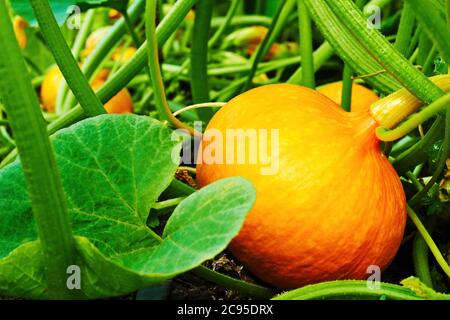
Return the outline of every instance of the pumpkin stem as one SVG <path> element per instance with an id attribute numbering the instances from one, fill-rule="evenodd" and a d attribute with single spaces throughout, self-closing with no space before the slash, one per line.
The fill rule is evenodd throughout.
<path id="1" fill-rule="evenodd" d="M 372 117 L 379 123 L 381 127 L 388 129 L 392 129 L 407 117 L 412 114 L 424 104 L 406 89 L 403 88 L 390 95 L 373 103 L 370 109 Z M 446 75 L 438 75 L 430 78 L 430 80 L 444 91 L 449 93 L 450 89 L 450 75 L 444 74 Z"/>

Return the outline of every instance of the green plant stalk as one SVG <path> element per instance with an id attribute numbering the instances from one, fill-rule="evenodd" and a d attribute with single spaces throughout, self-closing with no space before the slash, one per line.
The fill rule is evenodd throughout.
<path id="1" fill-rule="evenodd" d="M 261 43 L 258 47 L 252 58 L 252 68 L 248 74 L 246 82 L 241 91 L 249 90 L 252 85 L 255 74 L 258 67 L 259 62 L 266 56 L 275 38 L 271 35 L 276 33 L 280 29 L 279 25 L 282 23 L 280 18 L 285 8 L 289 3 L 289 7 L 294 3 L 293 0 L 281 0 L 279 3 L 277 12 L 276 13 L 272 20 L 272 22 L 266 35 Z"/>
<path id="2" fill-rule="evenodd" d="M 413 255 L 412 253 L 413 259 L 414 269 L 417 276 L 424 284 L 433 289 L 433 284 L 430 271 L 428 257 L 429 250 L 427 244 L 420 233 L 417 233 L 414 238 L 413 243 Z"/>
<path id="3" fill-rule="evenodd" d="M 343 109 L 349 112 L 351 110 L 352 92 L 353 83 L 352 78 L 353 73 L 351 67 L 347 64 L 344 65 L 343 76 L 343 81 L 342 94 L 341 105 Z"/>
<path id="4" fill-rule="evenodd" d="M 450 0 L 447 0 L 445 4 L 446 6 L 446 15 L 447 21 L 447 25 L 450 29 Z M 448 68 L 448 73 L 450 73 L 450 64 L 447 65 L 449 65 Z"/>
<path id="5" fill-rule="evenodd" d="M 82 69 L 83 73 L 85 74 L 87 79 L 92 80 L 92 78 L 98 69 L 102 67 L 104 61 L 110 57 L 112 51 L 117 45 L 121 38 L 125 35 L 128 30 L 125 19 L 122 17 L 114 24 L 109 32 L 104 39 L 100 41 L 96 47 L 85 60 Z M 139 18 L 145 5 L 145 0 L 136 0 L 131 6 L 128 11 L 129 20 L 133 23 Z M 76 103 L 75 97 L 69 93 L 64 103 L 64 110 L 70 110 Z M 107 101 L 103 101 L 104 104 Z"/>
<path id="6" fill-rule="evenodd" d="M 431 40 L 425 32 L 421 32 L 419 39 L 418 46 L 417 50 L 418 50 L 417 56 L 415 61 L 417 65 L 423 66 L 430 52 L 433 45 L 433 43 Z"/>
<path id="7" fill-rule="evenodd" d="M 261 63 L 256 71 L 255 76 L 291 65 L 301 63 L 301 57 L 291 57 L 293 58 L 281 59 L 276 61 L 265 63 Z M 239 88 L 246 83 L 247 79 L 246 78 L 242 78 L 234 81 L 228 86 L 213 96 L 213 100 L 223 101 L 227 101 L 238 92 Z M 321 66 L 316 64 L 317 68 Z M 211 72 L 214 70 L 210 70 Z"/>
<path id="8" fill-rule="evenodd" d="M 179 198 L 175 198 L 155 203 L 152 208 L 158 210 L 164 209 L 167 208 L 174 207 L 181 203 L 187 197 L 177 197 Z"/>
<path id="9" fill-rule="evenodd" d="M 162 119 L 168 121 L 177 128 L 187 130 L 191 135 L 195 135 L 196 131 L 192 128 L 178 120 L 172 113 L 168 104 L 165 93 L 164 85 L 160 69 L 158 50 L 158 46 L 155 21 L 156 17 L 156 8 L 157 0 L 146 0 L 146 34 L 148 46 L 147 45 L 148 55 L 148 62 L 154 94 L 157 109 Z"/>
<path id="10" fill-rule="evenodd" d="M 435 5 L 432 5 L 435 1 L 407 0 L 407 3 L 409 3 L 416 16 L 426 33 L 433 41 L 437 46 L 444 59 L 448 62 L 450 61 L 450 28 L 445 20 L 441 18 L 438 10 Z M 439 5 L 438 1 L 435 2 Z"/>
<path id="11" fill-rule="evenodd" d="M 410 59 L 408 60 L 411 61 L 412 57 L 415 52 L 420 36 L 421 32 L 422 32 L 420 26 L 420 24 L 416 29 L 412 38 L 405 57 Z"/>
<path id="12" fill-rule="evenodd" d="M 401 88 L 401 86 L 395 78 L 385 72 L 380 72 L 385 68 L 368 53 L 366 49 L 359 44 L 359 40 L 348 30 L 346 25 L 334 14 L 324 0 L 311 1 L 313 0 L 305 0 L 311 15 L 316 24 L 326 39 L 332 46 L 341 59 L 350 65 L 356 74 L 361 75 L 374 75 L 364 80 L 383 93 L 389 94 Z"/>
<path id="13" fill-rule="evenodd" d="M 208 70 L 208 76 L 221 76 L 233 74 L 237 74 L 250 71 L 253 65 L 245 63 L 246 64 L 240 64 L 228 66 L 220 67 L 210 67 Z M 285 67 L 290 65 L 297 64 L 301 63 L 301 57 L 290 57 L 267 62 L 260 63 L 258 67 L 257 72 L 263 69 L 268 69 L 272 70 Z M 176 65 L 163 64 L 161 69 L 165 72 L 170 73 L 176 73 L 178 77 L 178 75 L 186 76 L 188 75 L 184 70 L 184 63 L 182 66 Z"/>
<path id="14" fill-rule="evenodd" d="M 66 284 L 67 275 L 66 271 L 68 266 L 73 264 L 75 256 L 75 244 L 70 225 L 67 204 L 51 143 L 47 135 L 38 100 L 30 81 L 26 66 L 17 43 L 5 0 L 0 0 L 0 28 L 2 32 L 0 39 L 0 91 L 17 144 L 32 206 L 43 256 L 44 269 L 50 297 L 55 299 L 76 298 L 76 293 L 67 289 Z"/>
<path id="15" fill-rule="evenodd" d="M 444 138 L 442 146 L 440 151 L 441 153 L 436 169 L 431 178 L 422 190 L 421 190 L 416 194 L 409 200 L 409 205 L 413 206 L 417 205 L 420 201 L 428 192 L 432 187 L 438 180 L 442 173 L 446 165 L 446 162 L 449 157 L 450 151 L 450 102 L 448 102 L 446 107 L 447 107 L 446 111 L 445 124 Z"/>
<path id="16" fill-rule="evenodd" d="M 341 280 L 339 281 L 325 282 L 307 286 L 278 295 L 272 300 L 312 300 L 340 298 L 366 298 L 379 299 L 382 295 L 393 300 L 422 300 L 411 290 L 402 286 L 386 283 L 380 283 L 380 289 L 375 289 L 368 287 L 367 281 L 355 280 Z"/>
<path id="17" fill-rule="evenodd" d="M 97 95 L 104 104 L 113 97 L 137 75 L 145 66 L 148 60 L 147 43 L 144 42 L 133 57 L 128 62 L 106 81 L 106 83 L 98 90 Z M 157 33 L 158 46 L 160 48 L 181 23 L 191 8 L 193 7 L 197 0 L 178 0 L 169 14 L 163 19 L 156 29 Z M 83 109 L 79 106 L 76 106 L 67 113 L 49 125 L 48 130 L 50 134 L 55 132 L 60 129 L 68 126 L 80 120 L 84 117 Z"/>
<path id="18" fill-rule="evenodd" d="M 208 46 L 210 49 L 215 47 L 222 37 L 230 25 L 233 18 L 238 8 L 241 3 L 241 0 L 232 0 L 232 2 L 226 16 L 225 15 L 224 23 L 219 26 L 219 27 L 208 42 Z"/>
<path id="19" fill-rule="evenodd" d="M 208 43 L 213 7 L 213 1 L 209 0 L 199 0 L 197 4 L 192 36 L 192 45 L 190 57 L 190 82 L 193 100 L 194 104 L 202 103 L 210 101 L 209 90 L 209 85 L 207 69 L 208 69 Z M 213 114 L 211 109 L 200 109 L 196 111 L 200 119 L 206 122 L 210 120 Z"/>
<path id="20" fill-rule="evenodd" d="M 408 50 L 410 44 L 415 22 L 415 16 L 411 7 L 408 2 L 405 2 L 403 7 L 399 26 L 396 39 L 394 46 L 402 55 L 407 56 Z"/>
<path id="21" fill-rule="evenodd" d="M 253 25 L 257 25 L 270 26 L 272 20 L 270 17 L 257 15 L 237 15 L 231 20 L 230 25 L 231 26 L 235 27 L 236 26 Z M 225 21 L 225 17 L 213 17 L 211 25 L 212 28 L 218 28 L 223 25 Z"/>
<path id="22" fill-rule="evenodd" d="M 73 56 L 61 32 L 53 14 L 48 0 L 29 0 L 32 6 L 40 27 L 41 31 L 52 54 L 68 85 L 78 100 L 85 113 L 89 116 L 94 116 L 106 113 L 106 111 L 98 98 L 93 91 L 84 75 L 80 69 L 77 62 Z"/>
<path id="23" fill-rule="evenodd" d="M 332 10 L 346 26 L 349 32 L 354 34 L 361 45 L 365 46 L 368 53 L 373 55 L 381 65 L 405 87 L 425 103 L 429 104 L 435 100 L 443 96 L 444 92 L 430 81 L 427 77 L 411 65 L 408 60 L 401 55 L 378 31 L 373 28 L 367 28 L 367 20 L 361 12 L 351 0 L 325 0 Z"/>
<path id="24" fill-rule="evenodd" d="M 393 141 L 398 139 L 406 135 L 413 130 L 426 121 L 445 109 L 450 103 L 450 94 L 446 94 L 434 102 L 420 111 L 414 114 L 396 128 L 391 130 L 381 127 L 376 129 L 376 133 L 378 138 L 383 141 Z"/>
<path id="25" fill-rule="evenodd" d="M 126 26 L 135 46 L 138 47 L 142 44 L 142 42 L 137 34 L 134 29 L 133 22 L 128 14 L 128 13 L 125 9 L 122 13 L 125 23 Z"/>
<path id="26" fill-rule="evenodd" d="M 202 278 L 209 281 L 223 286 L 229 289 L 237 291 L 244 295 L 261 299 L 268 299 L 274 296 L 276 292 L 274 290 L 264 287 L 246 282 L 239 280 L 233 278 L 214 271 L 207 268 L 203 266 L 200 266 L 193 270 L 193 273 Z"/>
<path id="27" fill-rule="evenodd" d="M 30 68 L 30 70 L 34 72 L 35 74 L 39 76 L 40 75 L 43 73 L 39 66 L 29 57 L 28 57 L 26 53 L 22 53 L 25 60 L 27 64 Z"/>
<path id="28" fill-rule="evenodd" d="M 86 14 L 82 25 L 77 35 L 73 46 L 71 51 L 75 59 L 78 60 L 81 52 L 84 46 L 86 40 L 90 32 L 93 23 L 95 18 L 95 16 L 98 11 L 94 9 L 90 9 Z M 68 89 L 67 83 L 64 81 L 62 81 L 58 89 L 58 93 L 57 97 L 55 110 L 57 114 L 62 114 L 68 110 L 63 110 L 64 103 Z"/>
<path id="29" fill-rule="evenodd" d="M 329 42 L 325 42 L 314 51 L 313 56 L 314 64 L 313 62 L 314 68 L 314 72 L 317 72 L 323 65 L 326 62 L 334 55 L 334 51 Z M 291 76 L 287 81 L 287 83 L 292 84 L 297 84 L 299 85 L 303 83 L 302 76 L 303 78 L 303 69 L 301 65 Z"/>
<path id="30" fill-rule="evenodd" d="M 117 73 L 110 77 L 104 86 L 98 91 L 98 96 L 104 104 L 117 94 L 137 74 L 141 71 L 147 61 L 147 44 L 144 43 L 133 58 L 124 65 Z M 189 11 L 194 5 L 197 0 L 179 0 L 174 6 L 171 11 L 158 26 L 157 30 L 158 42 L 159 46 L 162 46 L 181 23 Z M 86 69 L 83 69 L 87 76 L 95 71 L 97 66 L 96 63 L 100 63 L 103 58 L 103 54 L 107 54 L 118 40 L 115 38 L 125 34 L 126 28 L 123 20 L 120 20 L 111 31 L 108 37 L 98 45 L 94 51 L 85 62 Z M 50 135 L 61 129 L 69 126 L 82 119 L 86 116 L 82 108 L 78 105 L 48 125 L 47 130 Z M 137 0 L 130 9 L 130 17 L 137 17 L 142 10 L 142 5 L 145 4 L 144 0 Z M 15 159 L 17 155 L 17 150 L 13 149 L 3 160 L 0 165 L 0 169 Z"/>
<path id="31" fill-rule="evenodd" d="M 304 0 L 297 0 L 298 14 L 299 18 L 300 40 L 300 51 L 302 62 L 302 84 L 307 87 L 314 89 L 316 85 L 315 77 L 315 73 L 313 51 L 313 44 L 312 29 L 311 20 Z"/>
<path id="32" fill-rule="evenodd" d="M 422 68 L 422 72 L 428 76 L 429 76 L 433 75 L 433 71 L 434 63 L 436 56 L 438 53 L 435 45 L 433 45 L 428 52 L 428 54 L 425 60 L 424 61 Z"/>
<path id="33" fill-rule="evenodd" d="M 438 116 L 438 117 L 422 139 L 411 147 L 402 153 L 393 161 L 393 165 L 399 175 L 403 175 L 407 171 L 426 161 L 427 157 L 426 148 L 431 145 L 439 139 L 443 133 L 443 127 L 444 121 L 442 117 Z"/>
<path id="34" fill-rule="evenodd" d="M 407 209 L 408 216 L 415 225 L 434 256 L 437 262 L 447 276 L 450 278 L 450 267 L 441 253 L 435 243 L 415 212 L 408 206 Z"/>
<path id="35" fill-rule="evenodd" d="M 416 233 L 413 240 L 412 249 L 412 255 L 414 268 L 416 276 L 426 285 L 430 288 L 433 288 L 433 283 L 430 271 L 429 262 L 429 250 L 427 245 L 420 233 Z M 405 174 L 411 181 L 416 189 L 419 191 L 423 189 L 423 186 L 417 178 L 419 172 L 413 174 L 409 171 Z M 421 168 L 421 165 L 416 168 Z"/>

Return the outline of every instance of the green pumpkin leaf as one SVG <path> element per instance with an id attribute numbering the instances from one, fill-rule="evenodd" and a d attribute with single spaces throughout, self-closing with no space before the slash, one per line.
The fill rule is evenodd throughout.
<path id="1" fill-rule="evenodd" d="M 123 295 L 143 287 L 159 283 L 193 268 L 222 251 L 238 232 L 255 199 L 255 192 L 250 183 L 241 178 L 231 178 L 214 183 L 186 198 L 175 210 L 167 224 L 162 239 L 146 225 L 150 210 L 162 192 L 172 180 L 178 164 L 182 138 L 154 119 L 133 115 L 103 115 L 82 121 L 71 127 L 60 131 L 52 137 L 53 146 L 67 197 L 73 232 L 76 238 L 77 255 L 76 259 L 81 275 L 80 298 L 96 298 Z M 0 294 L 30 298 L 47 298 L 40 246 L 26 189 L 20 162 L 16 161 L 0 171 Z"/>
<path id="2" fill-rule="evenodd" d="M 121 256 L 121 263 L 128 265 L 136 272 L 149 272 L 157 274 L 170 274 L 175 275 L 179 269 L 188 270 L 199 265 L 199 261 L 204 261 L 210 259 L 225 249 L 228 244 L 238 233 L 247 214 L 254 204 L 256 197 L 256 193 L 250 182 L 240 177 L 235 177 L 220 180 L 194 193 L 180 203 L 166 224 L 163 235 L 163 240 L 158 248 L 150 253 L 146 248 L 136 250 L 125 256 Z M 147 258 L 151 254 L 151 259 Z"/>

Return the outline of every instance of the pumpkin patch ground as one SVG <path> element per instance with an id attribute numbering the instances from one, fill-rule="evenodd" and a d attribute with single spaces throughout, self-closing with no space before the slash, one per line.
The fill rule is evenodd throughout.
<path id="1" fill-rule="evenodd" d="M 143 0 L 115 1 L 81 0 L 0 0 L 0 281 L 1 299 L 100 300 L 224 300 L 222 315 L 270 315 L 277 300 L 450 300 L 450 1 L 390 0 Z M 179 304 L 179 316 L 213 316 L 219 309 L 187 303 Z"/>

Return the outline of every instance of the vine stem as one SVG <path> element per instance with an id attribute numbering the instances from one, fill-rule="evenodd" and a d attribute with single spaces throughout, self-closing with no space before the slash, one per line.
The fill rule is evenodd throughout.
<path id="1" fill-rule="evenodd" d="M 79 59 L 80 54 L 93 24 L 97 10 L 93 9 L 87 12 L 84 18 L 83 23 L 75 39 L 75 41 L 72 47 L 72 53 L 75 59 Z M 67 111 L 63 109 L 65 99 L 68 88 L 67 83 L 68 82 L 62 81 L 58 89 L 56 104 L 56 108 L 55 109 L 57 114 L 61 114 Z"/>
<path id="2" fill-rule="evenodd" d="M 45 128 L 38 99 L 31 84 L 26 66 L 16 39 L 5 0 L 0 0 L 0 29 L 2 33 L 0 40 L 0 91 L 20 155 L 33 213 L 36 223 L 42 254 L 45 276 L 48 288 L 48 296 L 53 299 L 76 298 L 76 291 L 68 290 L 66 284 L 67 275 L 66 271 L 68 266 L 74 264 L 75 254 L 75 243 L 70 226 L 67 203 L 52 147 Z"/>
<path id="3" fill-rule="evenodd" d="M 341 21 L 333 12 L 324 0 L 305 0 L 312 18 L 317 26 L 321 31 L 327 41 L 332 45 L 336 52 L 341 58 L 344 61 L 352 67 L 356 74 L 371 74 L 379 71 L 385 69 L 359 42 L 356 36 L 350 31 L 345 22 Z M 369 78 L 365 81 L 384 93 L 390 93 L 401 88 L 400 84 L 390 75 L 386 73 L 382 73 L 377 76 Z M 363 20 L 367 23 L 367 17 Z"/>
<path id="4" fill-rule="evenodd" d="M 208 41 L 213 9 L 213 1 L 209 0 L 199 0 L 197 4 L 192 36 L 192 45 L 190 53 L 190 81 L 193 100 L 194 103 L 202 103 L 210 101 L 209 91 L 208 70 Z M 197 112 L 200 119 L 206 122 L 210 120 L 213 114 L 211 110 L 206 110 L 204 109 Z"/>
<path id="5" fill-rule="evenodd" d="M 161 73 L 159 61 L 155 19 L 156 19 L 156 10 L 157 0 L 146 0 L 146 33 L 148 50 L 148 62 L 157 109 L 163 119 L 168 121 L 177 128 L 186 130 L 193 136 L 202 134 L 180 121 L 175 117 L 173 115 L 168 104 L 165 92 L 164 85 Z"/>
<path id="6" fill-rule="evenodd" d="M 399 26 L 395 43 L 396 48 L 402 55 L 407 56 L 408 50 L 414 27 L 415 17 L 414 13 L 409 3 L 406 0 L 403 7 Z"/>
<path id="7" fill-rule="evenodd" d="M 101 101 L 105 103 L 117 94 L 128 82 L 132 80 L 135 75 L 142 71 L 148 61 L 147 42 L 144 42 L 133 57 L 122 67 L 114 74 L 109 77 L 105 84 L 101 87 L 97 93 Z M 157 29 L 157 38 L 158 46 L 162 45 L 176 29 L 193 6 L 197 0 L 178 0 L 167 16 L 162 20 Z M 84 114 L 83 110 L 80 106 L 76 106 L 60 118 L 49 125 L 48 129 L 50 134 L 75 122 L 83 118 Z M 86 61 L 86 67 L 90 69 L 88 74 L 92 74 L 95 70 L 103 51 L 108 51 L 114 44 L 114 38 L 109 37 L 104 41 L 109 42 L 106 44 L 102 42 L 99 46 L 103 50 L 93 53 L 91 62 Z M 126 29 L 125 24 L 121 24 L 112 30 L 110 36 L 114 33 L 116 35 L 125 33 Z M 136 7 L 142 2 L 136 0 Z"/>
<path id="8" fill-rule="evenodd" d="M 300 38 L 301 43 L 300 47 L 300 51 L 302 62 L 302 84 L 307 87 L 314 89 L 316 85 L 315 78 L 314 60 L 313 53 L 312 23 L 304 0 L 297 0 L 297 4 L 299 20 Z"/>
<path id="9" fill-rule="evenodd" d="M 391 45 L 379 31 L 374 28 L 367 28 L 367 20 L 355 4 L 349 0 L 324 0 L 338 18 L 343 21 L 349 32 L 354 34 L 357 41 L 366 48 L 367 52 L 371 52 L 378 62 L 405 87 L 412 92 L 425 103 L 431 103 L 444 95 L 443 91 L 429 80 L 425 75 L 420 72 L 410 64 L 408 60 Z"/>
<path id="10" fill-rule="evenodd" d="M 437 181 L 446 165 L 447 158 L 449 157 L 450 149 L 450 102 L 447 106 L 445 121 L 444 139 L 442 144 L 441 151 L 440 149 L 441 154 L 438 162 L 437 167 L 431 178 L 422 190 L 421 190 L 410 199 L 409 204 L 412 206 L 416 205 L 428 192 Z"/>
<path id="11" fill-rule="evenodd" d="M 450 103 L 450 94 L 447 94 L 442 97 L 438 99 L 434 102 L 420 111 L 414 114 L 408 119 L 399 126 L 392 130 L 381 127 L 377 128 L 376 133 L 377 137 L 382 141 L 393 141 L 398 139 L 406 135 L 412 131 L 425 121 L 431 118 L 436 115 L 447 107 Z"/>
<path id="12" fill-rule="evenodd" d="M 94 116 L 107 113 L 99 99 L 96 95 L 79 67 L 77 62 L 73 56 L 70 49 L 65 41 L 54 16 L 48 0 L 30 0 L 32 6 L 40 28 L 48 47 L 51 51 L 55 60 L 67 83 L 78 100 L 85 113 L 89 116 Z"/>
<path id="13" fill-rule="evenodd" d="M 208 43 L 208 47 L 211 48 L 215 47 L 218 42 L 220 39 L 224 34 L 230 25 L 233 18 L 241 2 L 241 0 L 232 0 L 232 2 L 226 16 L 223 24 L 221 24 L 209 41 Z"/>
<path id="14" fill-rule="evenodd" d="M 144 43 L 133 57 L 116 73 L 110 77 L 97 93 L 101 101 L 105 103 L 113 97 L 137 74 L 141 71 L 147 61 L 147 56 L 146 43 Z M 126 28 L 123 18 L 113 27 L 108 35 L 97 47 L 84 63 L 83 70 L 88 78 L 91 76 L 103 59 L 117 42 L 118 38 L 125 34 Z M 157 29 L 158 43 L 160 47 L 170 36 L 176 29 L 193 6 L 197 0 L 178 0 L 169 14 L 162 20 Z M 47 128 L 48 133 L 52 134 L 61 129 L 67 127 L 76 122 L 82 119 L 86 116 L 82 108 L 78 105 L 48 125 Z M 145 0 L 137 0 L 133 4 L 129 11 L 133 19 L 137 18 L 142 10 Z M 3 160 L 0 165 L 2 167 L 14 160 L 17 155 L 17 150 L 13 149 Z"/>
<path id="15" fill-rule="evenodd" d="M 164 208 L 174 207 L 181 203 L 187 197 L 179 197 L 175 198 L 155 203 L 152 208 L 157 210 L 166 209 Z"/>
<path id="16" fill-rule="evenodd" d="M 283 23 L 281 16 L 286 15 L 286 11 L 285 7 L 290 8 L 296 3 L 291 0 L 280 0 L 279 2 L 277 11 L 272 19 L 272 22 L 266 35 L 261 43 L 258 47 L 256 51 L 252 58 L 252 67 L 246 79 L 247 79 L 244 85 L 242 90 L 245 91 L 249 89 L 253 83 L 253 79 L 257 70 L 260 60 L 264 58 L 269 50 L 279 31 L 281 27 L 280 24 Z"/>
<path id="17" fill-rule="evenodd" d="M 193 273 L 204 279 L 223 286 L 229 289 L 235 290 L 242 294 L 253 297 L 263 299 L 268 299 L 274 296 L 276 292 L 274 290 L 264 287 L 235 279 L 226 275 L 216 272 L 208 268 L 201 266 L 193 270 Z"/>
<path id="18" fill-rule="evenodd" d="M 429 249 L 421 234 L 417 233 L 414 238 L 413 243 L 413 261 L 415 273 L 424 284 L 433 289 L 433 284 L 430 271 L 429 264 Z"/>
<path id="19" fill-rule="evenodd" d="M 424 226 L 415 212 L 407 205 L 407 211 L 408 215 L 411 220 L 415 225 L 434 256 L 439 265 L 447 276 L 450 278 L 450 267 L 447 263 L 445 259 L 442 255 L 437 246 Z"/>
<path id="20" fill-rule="evenodd" d="M 315 50 L 313 54 L 314 68 L 314 72 L 318 71 L 321 66 L 333 56 L 334 52 L 332 47 L 329 42 L 325 42 Z M 303 84 L 303 69 L 302 64 L 293 74 L 288 80 L 287 83 L 292 84 Z"/>
<path id="21" fill-rule="evenodd" d="M 348 64 L 344 64 L 343 77 L 343 81 L 342 92 L 341 105 L 344 110 L 349 111 L 351 110 L 352 92 L 353 86 L 353 82 L 352 78 L 353 72 L 351 68 Z"/>
<path id="22" fill-rule="evenodd" d="M 272 300 L 303 300 L 326 299 L 349 297 L 360 297 L 380 298 L 381 296 L 385 296 L 391 299 L 400 300 L 421 300 L 412 290 L 401 286 L 387 283 L 380 283 L 380 288 L 377 289 L 369 287 L 367 281 L 355 280 L 341 280 L 339 281 L 323 282 L 318 284 L 310 285 L 278 295 Z"/>
<path id="23" fill-rule="evenodd" d="M 104 39 L 103 38 L 85 60 L 81 68 L 87 79 L 92 80 L 92 77 L 101 66 L 102 68 L 104 60 L 110 57 L 112 49 L 114 49 L 121 38 L 125 35 L 128 30 L 127 23 L 123 15 L 112 27 Z M 128 10 L 128 17 L 130 21 L 134 23 L 140 16 L 145 6 L 145 0 L 135 0 Z M 66 99 L 64 103 L 65 104 L 63 108 L 67 111 L 76 105 L 76 101 L 74 95 L 69 95 Z M 110 99 L 104 100 L 100 99 L 104 103 Z M 67 112 L 67 116 L 71 115 Z"/>
<path id="24" fill-rule="evenodd" d="M 195 109 L 202 108 L 216 107 L 220 108 L 222 107 L 227 103 L 223 102 L 209 102 L 207 103 L 203 103 L 191 105 L 183 108 L 173 113 L 173 116 L 177 116 L 184 112 Z"/>

